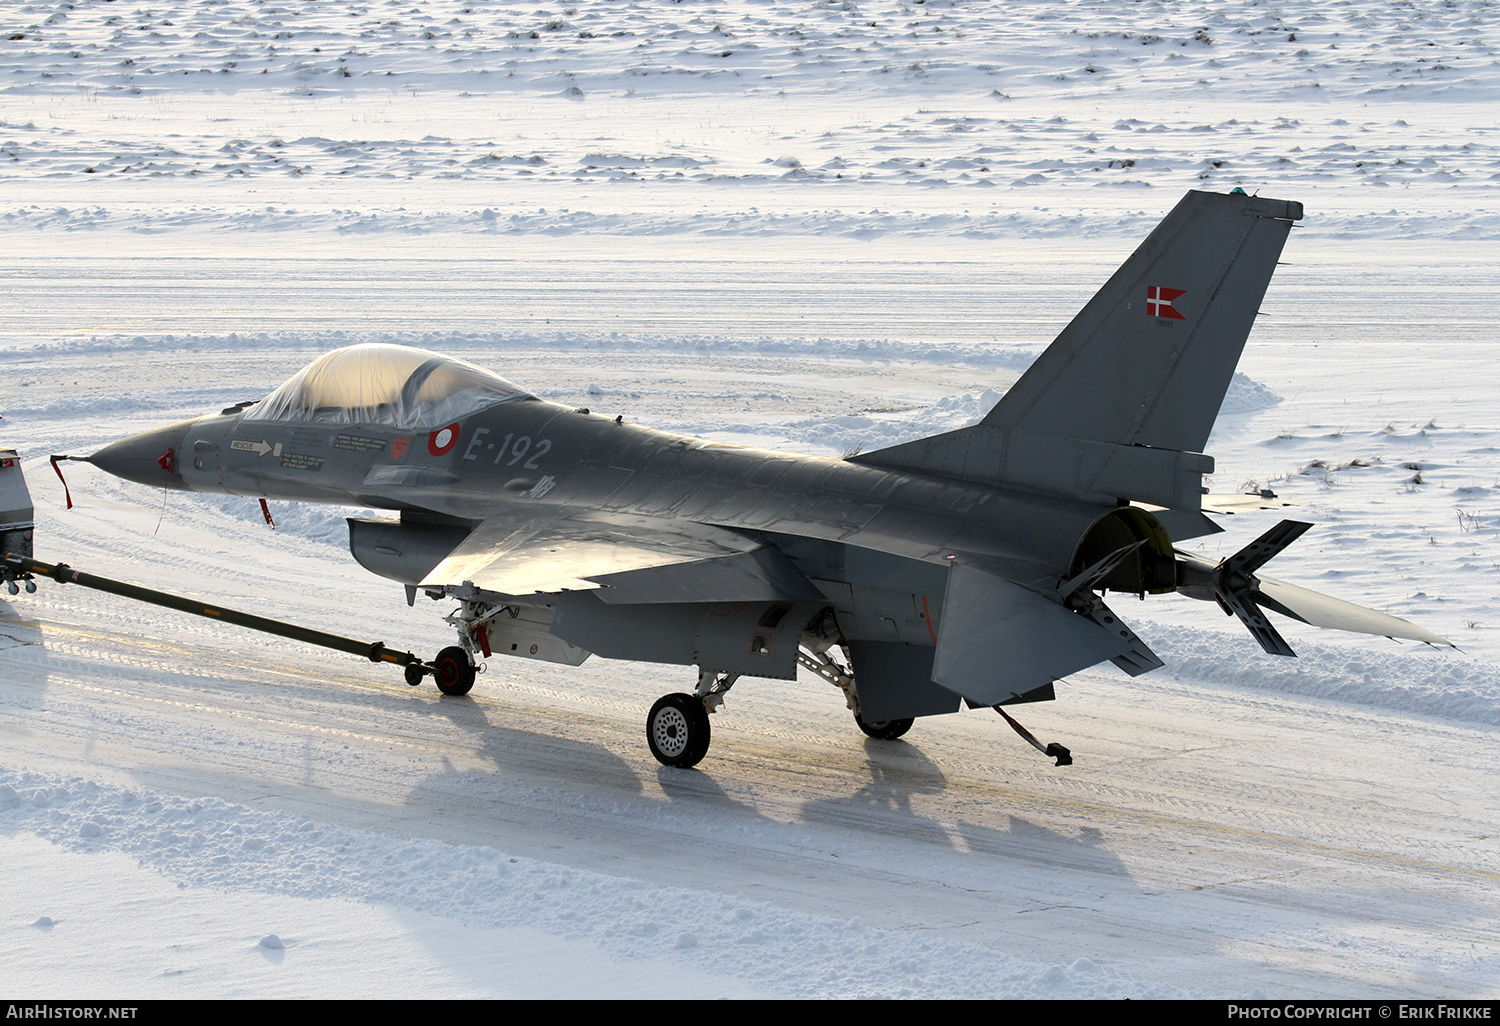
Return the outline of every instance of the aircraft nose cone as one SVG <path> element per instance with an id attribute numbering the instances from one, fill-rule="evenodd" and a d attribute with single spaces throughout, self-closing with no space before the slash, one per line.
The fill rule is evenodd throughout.
<path id="1" fill-rule="evenodd" d="M 178 463 L 183 455 L 183 443 L 188 429 L 194 421 L 184 421 L 138 434 L 106 446 L 89 457 L 89 461 L 99 468 L 126 480 L 151 486 L 182 488 L 182 479 Z"/>

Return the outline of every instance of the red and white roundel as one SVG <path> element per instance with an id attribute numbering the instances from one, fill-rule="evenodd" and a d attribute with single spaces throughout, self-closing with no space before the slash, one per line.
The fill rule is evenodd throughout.
<path id="1" fill-rule="evenodd" d="M 458 441 L 460 430 L 458 423 L 454 423 L 430 433 L 428 444 L 429 453 L 433 456 L 443 456 L 452 450 Z"/>

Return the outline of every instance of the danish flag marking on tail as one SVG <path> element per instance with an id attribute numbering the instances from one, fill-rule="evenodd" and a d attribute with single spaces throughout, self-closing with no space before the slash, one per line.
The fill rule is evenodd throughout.
<path id="1" fill-rule="evenodd" d="M 1148 316 L 1176 319 L 1186 319 L 1183 314 L 1173 307 L 1173 301 L 1185 294 L 1187 290 L 1169 288 L 1157 286 L 1149 286 L 1147 290 L 1147 301 L 1146 305 Z"/>

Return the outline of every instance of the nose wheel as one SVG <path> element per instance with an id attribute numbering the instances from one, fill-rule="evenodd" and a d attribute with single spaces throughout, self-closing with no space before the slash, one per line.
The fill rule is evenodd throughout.
<path id="1" fill-rule="evenodd" d="M 664 696 L 653 705 L 647 719 L 647 740 L 653 756 L 664 765 L 680 768 L 691 768 L 703 759 L 710 745 L 711 731 L 708 714 L 702 699 L 693 695 L 678 693 Z"/>
<path id="2" fill-rule="evenodd" d="M 433 661 L 433 674 L 436 685 L 442 694 L 449 696 L 461 696 L 470 693 L 475 681 L 476 669 L 468 652 L 458 646 L 451 646 L 442 650 Z"/>

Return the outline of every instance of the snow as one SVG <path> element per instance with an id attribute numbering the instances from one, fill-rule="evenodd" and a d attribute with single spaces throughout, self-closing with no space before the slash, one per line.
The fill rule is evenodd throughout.
<path id="1" fill-rule="evenodd" d="M 346 555 L 345 509 L 277 505 L 270 535 L 253 500 L 150 493 L 73 464 L 69 512 L 45 459 L 266 393 L 317 354 L 362 340 L 417 345 L 473 361 L 540 395 L 672 430 L 814 454 L 867 450 L 974 422 L 1187 188 L 1244 188 L 1306 204 L 1211 440 L 1215 493 L 1270 486 L 1316 527 L 1268 568 L 1273 575 L 1412 619 L 1457 642 L 1458 652 L 1281 626 L 1301 658 L 1275 661 L 1212 606 L 1177 597 L 1115 606 L 1168 667 L 1134 681 L 1107 667 L 1076 675 L 1019 719 L 1078 758 L 1057 770 L 980 712 L 923 720 L 901 744 L 866 742 L 822 683 L 743 681 L 714 720 L 715 746 L 697 772 L 658 768 L 639 737 L 651 701 L 687 683 L 678 669 L 593 661 L 578 669 L 495 660 L 470 699 L 442 699 L 374 666 L 47 582 L 0 605 L 0 844 L 11 872 L 0 899 L 0 963 L 19 997 L 880 997 L 1495 996 L 1500 967 L 1495 739 L 1500 723 L 1500 427 L 1497 423 L 1500 221 L 1493 7 L 1475 0 L 1398 5 L 646 2 L 552 8 L 510 4 L 170 4 L 145 9 L 78 0 L 11 7 L 0 80 L 0 441 L 20 449 L 37 506 L 39 557 L 429 654 L 448 642 L 434 606 L 364 573 Z M 1276 522 L 1271 512 L 1235 515 L 1192 549 L 1227 556 Z"/>
<path id="2" fill-rule="evenodd" d="M 713 973 L 671 984 L 674 998 L 814 996 L 829 984 L 853 995 L 914 996 L 958 963 L 984 978 L 949 982 L 956 996 L 987 997 L 998 983 L 1017 995 L 1082 997 L 1181 996 L 1174 988 L 1145 990 L 1080 958 L 1071 966 L 1042 966 L 973 945 L 918 938 L 866 926 L 856 917 L 838 923 L 756 901 L 643 883 L 479 848 L 326 827 L 302 817 L 264 814 L 220 801 L 187 801 L 27 776 L 7 787 L 14 823 L 27 834 L 15 847 L 16 869 L 78 874 L 105 883 L 60 897 L 28 881 L 13 900 L 54 910 L 46 924 L 15 932 L 7 963 L 19 966 L 13 985 L 56 992 L 127 990 L 151 997 L 359 997 L 386 990 L 391 950 L 402 950 L 401 992 L 447 997 L 661 997 L 663 982 L 679 976 L 682 951 L 731 947 L 736 958 Z M 236 894 L 248 873 L 271 885 L 252 895 Z M 285 933 L 254 937 L 268 923 Z M 558 967 L 570 967 L 567 980 L 559 991 Z M 101 948 L 115 953 L 104 965 L 96 960 Z M 137 976 L 143 964 L 151 966 L 153 979 Z"/>

